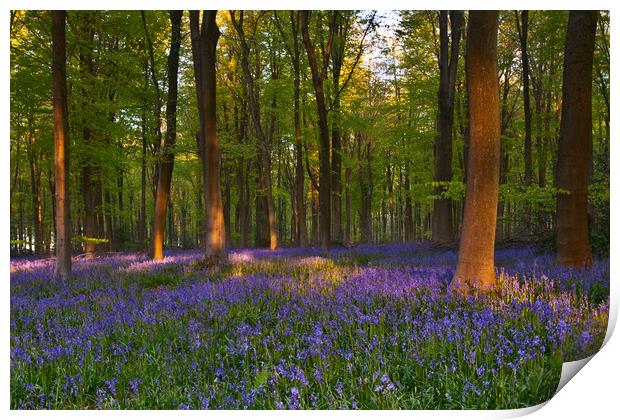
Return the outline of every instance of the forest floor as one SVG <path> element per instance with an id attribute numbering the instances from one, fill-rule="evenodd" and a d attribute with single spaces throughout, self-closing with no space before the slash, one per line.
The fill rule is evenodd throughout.
<path id="1" fill-rule="evenodd" d="M 499 288 L 492 294 L 464 299 L 446 294 L 457 261 L 454 251 L 434 251 L 419 244 L 361 246 L 324 253 L 316 248 L 271 250 L 234 250 L 229 253 L 229 263 L 216 271 L 201 268 L 202 251 L 169 251 L 164 261 L 156 264 L 140 254 L 128 253 L 93 259 L 74 258 L 74 273 L 65 284 L 52 281 L 53 259 L 17 259 L 11 262 L 11 408 L 193 408 L 252 408 L 385 409 L 518 408 L 537 404 L 551 398 L 558 384 L 562 362 L 589 356 L 600 348 L 606 331 L 609 299 L 609 260 L 596 261 L 591 271 L 572 271 L 555 267 L 552 255 L 540 254 L 530 247 L 496 251 Z"/>

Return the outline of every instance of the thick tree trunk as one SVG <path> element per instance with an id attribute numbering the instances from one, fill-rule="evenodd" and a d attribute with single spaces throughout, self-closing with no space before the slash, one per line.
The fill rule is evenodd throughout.
<path id="1" fill-rule="evenodd" d="M 56 229 L 55 246 L 56 259 L 54 277 L 61 280 L 66 280 L 71 271 L 71 231 L 70 208 L 68 185 L 69 165 L 69 146 L 67 112 L 66 83 L 65 25 L 66 12 L 62 10 L 51 11 L 52 17 L 52 58 L 54 142 L 55 184 Z"/>
<path id="2" fill-rule="evenodd" d="M 220 179 L 221 157 L 219 140 L 216 129 L 216 48 L 220 32 L 216 22 L 217 11 L 204 11 L 201 24 L 199 29 L 199 11 L 190 11 L 190 25 L 196 82 L 200 119 L 200 135 L 203 169 L 203 180 L 206 215 L 206 261 L 215 265 L 219 265 L 225 257 L 225 228 Z"/>
<path id="3" fill-rule="evenodd" d="M 496 284 L 494 265 L 494 248 L 499 187 L 500 141 L 500 116 L 499 89 L 497 75 L 497 38 L 499 13 L 495 11 L 470 11 L 468 27 L 467 56 L 466 72 L 469 103 L 470 141 L 466 199 L 457 266 L 450 288 L 464 294 L 468 294 L 471 288 L 481 291 L 492 290 Z"/>
<path id="4" fill-rule="evenodd" d="M 558 145 L 557 177 L 556 182 L 558 188 L 568 193 L 557 195 L 556 213 L 557 233 L 557 260 L 559 264 L 574 268 L 591 267 L 592 257 L 589 236 L 587 206 L 588 177 L 590 172 L 592 155 L 592 71 L 595 34 L 598 11 L 570 11 L 564 54 L 564 68 L 562 98 L 562 112 Z"/>
<path id="5" fill-rule="evenodd" d="M 176 118 L 178 83 L 178 73 L 181 38 L 181 29 L 182 11 L 170 11 L 171 31 L 171 42 L 167 65 L 168 81 L 168 98 L 166 108 L 166 135 L 163 147 L 162 160 L 159 166 L 159 175 L 157 176 L 152 237 L 152 259 L 157 260 L 163 260 L 163 254 L 164 234 L 166 222 L 166 212 L 168 207 L 174 163 L 174 149 L 176 141 Z"/>
<path id="6" fill-rule="evenodd" d="M 463 21 L 463 13 L 459 11 L 450 11 L 451 29 L 450 39 L 448 35 L 448 11 L 440 11 L 440 55 L 439 59 L 440 81 L 438 100 L 439 109 L 437 121 L 438 129 L 438 135 L 435 145 L 435 182 L 446 183 L 452 181 L 452 131 L 454 115 L 454 99 L 455 85 L 458 62 L 460 40 Z M 432 239 L 437 242 L 449 242 L 453 239 L 452 200 L 445 198 L 438 198 L 434 202 L 432 225 Z M 446 189 L 445 185 L 440 185 L 435 188 L 435 194 L 439 195 Z"/>

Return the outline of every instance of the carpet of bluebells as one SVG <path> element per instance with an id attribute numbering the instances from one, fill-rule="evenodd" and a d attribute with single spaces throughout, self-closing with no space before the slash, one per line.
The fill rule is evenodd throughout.
<path id="1" fill-rule="evenodd" d="M 53 259 L 18 259 L 11 262 L 11 407 L 18 409 L 59 408 L 184 409 L 401 409 L 517 408 L 541 403 L 554 395 L 563 362 L 591 355 L 601 346 L 607 327 L 609 296 L 609 260 L 596 261 L 592 270 L 576 272 L 555 267 L 553 258 L 529 248 L 500 250 L 495 253 L 499 287 L 493 294 L 463 298 L 446 294 L 456 263 L 455 252 L 435 251 L 418 244 L 362 246 L 323 253 L 319 249 L 231 250 L 228 264 L 216 271 L 201 266 L 202 251 L 170 251 L 163 262 L 156 263 L 139 254 L 124 253 L 91 259 L 74 258 L 74 275 L 65 284 L 52 280 Z"/>

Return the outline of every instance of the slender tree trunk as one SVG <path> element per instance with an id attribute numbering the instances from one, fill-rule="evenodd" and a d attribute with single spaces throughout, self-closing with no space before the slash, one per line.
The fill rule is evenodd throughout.
<path id="1" fill-rule="evenodd" d="M 562 98 L 562 112 L 558 145 L 557 176 L 556 180 L 558 188 L 568 193 L 557 195 L 556 213 L 557 235 L 557 262 L 568 267 L 578 268 L 591 266 L 592 258 L 588 225 L 587 202 L 588 178 L 591 170 L 592 150 L 592 71 L 596 24 L 599 12 L 593 11 L 570 11 L 564 54 L 564 68 Z"/>
<path id="2" fill-rule="evenodd" d="M 345 167 L 345 218 L 344 241 L 344 245 L 349 245 L 352 241 L 352 219 L 351 210 L 350 187 L 352 171 L 350 166 Z"/>
<path id="3" fill-rule="evenodd" d="M 470 141 L 466 198 L 462 232 L 456 270 L 450 288 L 464 294 L 469 293 L 471 286 L 476 290 L 484 291 L 493 289 L 496 283 L 494 267 L 494 248 L 499 186 L 500 144 L 500 115 L 499 92 L 497 73 L 497 38 L 499 15 L 498 11 L 470 11 L 468 25 L 466 74 L 469 103 Z"/>
<path id="4" fill-rule="evenodd" d="M 163 254 L 164 234 L 166 222 L 166 213 L 169 201 L 174 161 L 174 149 L 176 141 L 176 120 L 179 58 L 181 39 L 181 29 L 182 11 L 170 11 L 171 31 L 171 41 L 167 64 L 168 80 L 168 98 L 166 108 L 166 125 L 167 129 L 163 149 L 162 160 L 159 166 L 159 176 L 157 176 L 152 237 L 152 259 L 157 260 L 163 260 Z"/>
<path id="5" fill-rule="evenodd" d="M 51 11 L 52 17 L 52 52 L 53 96 L 54 146 L 55 180 L 56 230 L 55 244 L 56 262 L 55 266 L 54 277 L 61 280 L 66 280 L 71 271 L 71 227 L 69 193 L 68 194 L 69 146 L 67 112 L 66 85 L 65 23 L 66 12 L 62 10 Z"/>
<path id="6" fill-rule="evenodd" d="M 311 216 L 312 226 L 312 244 L 317 245 L 319 241 L 319 207 L 318 198 L 314 188 L 311 189 L 312 212 Z"/>
<path id="7" fill-rule="evenodd" d="M 32 212 L 32 218 L 34 237 L 34 252 L 37 256 L 43 253 L 43 217 L 41 198 L 41 172 L 37 164 L 37 157 L 34 150 L 35 140 L 34 128 L 32 120 L 29 118 L 29 135 L 28 146 L 29 164 L 31 184 Z"/>
<path id="8" fill-rule="evenodd" d="M 513 61 L 509 61 L 503 66 L 502 78 L 501 102 L 500 117 L 500 138 L 505 135 L 511 118 L 511 114 L 508 102 L 510 90 L 510 69 Z M 498 242 L 503 240 L 510 235 L 509 223 L 504 219 L 508 213 L 506 198 L 499 200 L 498 207 L 498 216 L 496 238 Z M 500 185 L 506 184 L 509 167 L 509 155 L 507 146 L 503 142 L 500 146 L 500 177 L 499 179 Z"/>
<path id="9" fill-rule="evenodd" d="M 409 168 L 407 168 L 405 172 L 404 190 L 405 196 L 405 204 L 404 227 L 404 242 L 410 242 L 414 240 L 414 227 L 412 211 L 411 189 L 410 185 Z"/>
<path id="10" fill-rule="evenodd" d="M 147 24 L 145 11 L 141 10 L 141 16 L 149 54 L 151 80 L 155 90 L 155 100 L 153 106 L 153 112 L 155 117 L 154 134 L 153 155 L 158 156 L 162 143 L 161 114 L 162 102 L 161 91 L 157 77 L 153 44 L 150 35 Z M 159 170 L 159 162 L 156 161 L 153 170 L 153 193 L 155 199 L 156 190 L 156 186 L 158 182 Z"/>
<path id="11" fill-rule="evenodd" d="M 360 210 L 360 221 L 361 243 L 372 243 L 372 176 L 370 140 L 365 138 L 358 132 L 358 176 L 360 187 L 360 199 L 361 203 Z"/>
<path id="12" fill-rule="evenodd" d="M 323 84 L 325 78 L 328 65 L 330 52 L 332 47 L 335 27 L 336 15 L 337 12 L 332 12 L 330 22 L 329 34 L 321 69 L 319 69 L 315 52 L 315 48 L 310 38 L 308 26 L 309 24 L 310 11 L 301 11 L 301 26 L 303 39 L 307 54 L 312 76 L 312 80 L 316 99 L 319 124 L 320 148 L 319 152 L 320 168 L 319 201 L 320 213 L 320 226 L 321 246 L 323 250 L 328 250 L 331 246 L 331 189 L 330 140 Z"/>
<path id="13" fill-rule="evenodd" d="M 450 39 L 448 35 L 448 11 L 439 11 L 440 23 L 440 55 L 439 59 L 440 81 L 438 99 L 439 109 L 437 122 L 438 126 L 438 135 L 435 145 L 435 182 L 446 183 L 452 181 L 452 131 L 454 115 L 454 97 L 461 33 L 463 22 L 463 13 L 459 11 L 450 11 L 451 30 Z M 432 232 L 433 240 L 437 242 L 449 242 L 453 239 L 452 202 L 449 198 L 438 198 L 434 202 L 432 225 Z M 446 189 L 445 185 L 440 185 L 435 188 L 435 194 L 439 195 Z"/>
<path id="14" fill-rule="evenodd" d="M 516 22 L 520 41 L 522 70 L 523 88 L 525 124 L 524 159 L 525 159 L 525 186 L 531 186 L 533 178 L 532 162 L 531 117 L 532 116 L 530 103 L 529 74 L 529 57 L 527 47 L 528 25 L 528 10 L 523 10 L 520 17 L 521 23 L 520 25 L 518 13 L 516 11 Z"/>
<path id="15" fill-rule="evenodd" d="M 295 147 L 295 184 L 296 222 L 297 228 L 295 242 L 295 246 L 307 246 L 306 210 L 304 183 L 302 139 L 300 117 L 300 48 L 298 36 L 299 28 L 299 12 L 290 11 L 290 16 L 293 35 L 293 71 L 294 115 Z"/>
<path id="16" fill-rule="evenodd" d="M 333 116 L 332 120 L 331 159 L 331 169 L 332 173 L 331 182 L 332 197 L 331 208 L 331 222 L 332 226 L 331 235 L 333 241 L 338 243 L 342 241 L 342 189 L 341 180 L 342 166 L 341 123 L 341 117 L 340 94 L 339 96 L 341 71 L 344 60 L 348 23 L 342 12 L 338 10 L 337 15 L 337 24 L 336 35 L 333 42 L 332 65 L 332 80 L 334 96 L 334 100 L 332 106 Z"/>
<path id="17" fill-rule="evenodd" d="M 251 73 L 249 65 L 249 60 L 250 48 L 246 38 L 243 26 L 244 12 L 240 10 L 238 19 L 232 10 L 230 13 L 232 23 L 238 35 L 241 46 L 241 65 L 246 85 L 248 104 L 250 111 L 256 134 L 259 140 L 260 147 L 259 158 L 259 183 L 265 197 L 268 222 L 270 249 L 275 250 L 278 246 L 278 237 L 276 229 L 276 225 L 271 182 L 271 148 L 261 122 L 259 103 L 257 97 L 256 87 L 254 78 Z"/>
<path id="18" fill-rule="evenodd" d="M 90 107 L 92 102 L 91 93 L 89 89 L 92 85 L 90 79 L 95 77 L 95 72 L 92 53 L 94 38 L 93 22 L 91 12 L 82 12 L 82 24 L 80 29 L 84 45 L 81 45 L 82 50 L 79 55 L 80 65 L 80 73 L 84 84 L 89 87 L 82 90 L 81 94 L 82 96 L 83 116 L 82 125 L 83 142 L 88 147 L 92 147 L 93 140 L 91 124 L 89 116 L 93 111 Z M 82 169 L 82 193 L 84 208 L 84 235 L 86 239 L 84 247 L 85 249 L 85 255 L 88 259 L 93 256 L 96 250 L 96 244 L 92 239 L 97 238 L 97 231 L 95 209 L 95 203 L 93 191 L 96 170 L 93 164 L 93 156 L 86 152 Z"/>

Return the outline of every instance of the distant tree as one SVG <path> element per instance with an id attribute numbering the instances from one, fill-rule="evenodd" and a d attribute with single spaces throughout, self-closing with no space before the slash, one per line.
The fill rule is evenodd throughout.
<path id="1" fill-rule="evenodd" d="M 576 268 L 589 267 L 593 264 L 589 236 L 587 207 L 588 203 L 588 181 L 592 168 L 592 73 L 596 26 L 598 15 L 597 11 L 570 11 L 564 53 L 564 70 L 562 94 L 562 108 L 558 147 L 558 155 L 556 179 L 556 187 L 567 192 L 558 194 L 556 203 L 557 245 L 557 262 L 563 265 Z"/>
<path id="2" fill-rule="evenodd" d="M 325 81 L 332 51 L 337 22 L 337 11 L 330 12 L 328 38 L 322 56 L 322 63 L 318 63 L 315 46 L 310 38 L 309 29 L 310 11 L 301 11 L 301 28 L 303 40 L 307 54 L 311 72 L 317 107 L 318 123 L 319 127 L 320 149 L 319 157 L 320 163 L 319 194 L 319 225 L 321 246 L 325 251 L 331 247 L 331 182 L 330 147 L 330 139 L 327 115 L 327 110 L 323 83 Z"/>
<path id="3" fill-rule="evenodd" d="M 497 71 L 497 38 L 499 13 L 495 11 L 470 11 L 468 24 L 466 72 L 469 107 L 469 127 L 470 133 L 468 157 L 467 186 L 462 230 L 456 270 L 449 289 L 468 295 L 471 288 L 481 291 L 487 291 L 495 287 L 496 283 L 494 267 L 494 248 L 499 188 L 500 141 L 500 113 L 499 90 Z"/>
<path id="4" fill-rule="evenodd" d="M 53 10 L 52 15 L 52 63 L 53 97 L 54 145 L 55 180 L 55 205 L 56 209 L 55 216 L 56 228 L 55 247 L 56 259 L 54 275 L 57 279 L 66 280 L 71 271 L 71 227 L 68 177 L 69 161 L 69 146 L 67 112 L 66 79 L 65 28 L 66 11 L 62 10 Z"/>
<path id="5" fill-rule="evenodd" d="M 217 265 L 225 258 L 225 228 L 220 180 L 220 170 L 221 164 L 220 145 L 216 128 L 216 48 L 220 33 L 216 20 L 217 11 L 203 11 L 201 24 L 198 11 L 190 11 L 190 25 L 198 105 L 200 118 L 199 151 L 202 159 L 203 173 L 203 183 L 206 213 L 206 260 L 210 263 Z"/>
<path id="6" fill-rule="evenodd" d="M 278 246 L 278 237 L 276 229 L 276 220 L 274 208 L 271 178 L 271 146 L 269 142 L 269 137 L 266 132 L 261 121 L 260 110 L 260 103 L 255 86 L 256 82 L 250 68 L 250 63 L 249 58 L 251 49 L 244 28 L 244 11 L 239 11 L 238 17 L 235 11 L 230 11 L 231 22 L 239 37 L 239 41 L 241 49 L 241 60 L 240 60 L 245 82 L 249 108 L 255 131 L 259 141 L 260 150 L 259 171 L 259 181 L 260 187 L 265 195 L 268 221 L 270 249 L 275 250 Z"/>
<path id="7" fill-rule="evenodd" d="M 179 58 L 181 39 L 181 27 L 182 11 L 170 11 L 171 31 L 171 43 L 168 58 L 168 97 L 166 109 L 166 135 L 163 147 L 162 162 L 158 165 L 159 173 L 157 177 L 155 200 L 152 248 L 152 257 L 156 260 L 163 260 L 163 243 L 167 211 L 170 192 L 174 161 L 174 148 L 176 140 L 176 120 Z"/>
<path id="8" fill-rule="evenodd" d="M 303 157 L 302 136 L 300 116 L 301 71 L 300 67 L 301 59 L 301 48 L 299 35 L 300 27 L 300 11 L 289 11 L 291 31 L 290 43 L 288 40 L 283 27 L 278 18 L 277 10 L 274 15 L 276 23 L 282 36 L 285 47 L 290 58 L 293 69 L 293 95 L 294 109 L 293 118 L 295 142 L 295 213 L 296 228 L 294 240 L 295 246 L 306 246 L 307 241 L 306 208 L 304 190 Z"/>
<path id="9" fill-rule="evenodd" d="M 448 31 L 448 11 L 439 11 L 440 42 L 439 59 L 439 75 L 438 110 L 437 125 L 438 133 L 435 144 L 435 168 L 434 181 L 443 183 L 452 181 L 452 132 L 454 116 L 454 98 L 460 43 L 461 33 L 464 22 L 462 11 L 449 11 L 451 31 Z M 452 200 L 445 198 L 439 198 L 434 201 L 432 224 L 432 237 L 434 241 L 441 242 L 451 241 L 453 236 L 452 208 Z M 437 195 L 445 190 L 445 186 L 438 186 L 435 190 Z"/>

